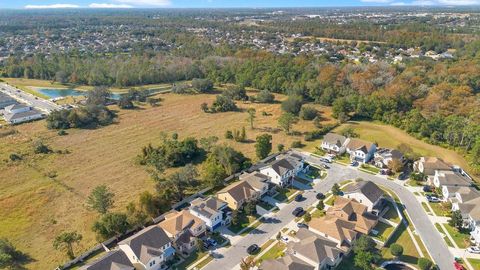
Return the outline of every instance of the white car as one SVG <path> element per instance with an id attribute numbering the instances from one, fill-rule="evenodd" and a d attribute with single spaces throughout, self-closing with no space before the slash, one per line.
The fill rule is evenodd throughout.
<path id="1" fill-rule="evenodd" d="M 282 236 L 281 239 L 282 242 L 287 243 L 288 243 L 289 238 L 285 236 Z"/>
<path id="2" fill-rule="evenodd" d="M 476 246 L 472 246 L 468 248 L 467 247 L 467 251 L 470 253 L 476 254 L 480 254 L 480 247 Z"/>

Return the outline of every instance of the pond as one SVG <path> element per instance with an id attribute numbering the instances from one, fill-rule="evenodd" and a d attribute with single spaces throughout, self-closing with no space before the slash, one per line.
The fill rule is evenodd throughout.
<path id="1" fill-rule="evenodd" d="M 48 97 L 48 98 L 52 99 L 71 96 L 86 96 L 87 92 L 86 91 L 82 91 L 71 89 L 58 89 L 44 88 L 43 88 L 36 89 L 37 92 Z M 118 99 L 120 98 L 120 94 L 116 93 L 112 93 L 111 97 L 113 98 L 111 99 Z"/>

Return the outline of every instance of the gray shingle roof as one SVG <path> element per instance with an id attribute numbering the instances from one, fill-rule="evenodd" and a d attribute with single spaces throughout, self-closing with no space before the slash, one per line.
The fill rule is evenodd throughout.
<path id="1" fill-rule="evenodd" d="M 347 138 L 344 136 L 334 133 L 328 133 L 323 137 L 323 141 L 326 142 L 331 145 L 336 145 L 339 147 L 341 147 L 345 142 Z"/>
<path id="2" fill-rule="evenodd" d="M 353 184 L 346 187 L 345 193 L 355 193 L 359 192 L 365 195 L 372 203 L 376 201 L 381 198 L 384 194 L 384 192 L 374 183 L 370 181 L 360 181 L 354 184 Z"/>
<path id="3" fill-rule="evenodd" d="M 153 257 L 159 256 L 162 247 L 171 242 L 171 239 L 167 235 L 163 229 L 157 226 L 151 226 L 144 229 L 130 237 L 120 242 L 119 245 L 123 245 L 124 244 L 129 245 L 132 250 L 142 263 L 146 263 Z"/>
<path id="4" fill-rule="evenodd" d="M 83 270 L 135 270 L 134 266 L 131 263 L 124 252 L 121 250 L 114 250 L 109 252 L 104 256 L 92 263 L 84 266 L 79 269 Z"/>

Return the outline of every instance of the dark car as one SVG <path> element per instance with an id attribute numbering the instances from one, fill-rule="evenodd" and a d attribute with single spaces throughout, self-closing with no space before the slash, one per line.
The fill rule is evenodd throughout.
<path id="1" fill-rule="evenodd" d="M 259 250 L 260 249 L 258 245 L 256 244 L 254 244 L 250 246 L 247 249 L 247 253 L 251 255 L 257 253 Z"/>
<path id="2" fill-rule="evenodd" d="M 399 181 L 400 180 L 406 180 L 407 178 L 407 173 L 403 172 L 398 176 Z"/>
<path id="3" fill-rule="evenodd" d="M 302 207 L 297 207 L 292 213 L 294 216 L 299 217 L 304 215 L 305 213 L 305 212 Z"/>
<path id="4" fill-rule="evenodd" d="M 299 194 L 295 196 L 295 201 L 300 202 L 303 198 L 302 194 Z"/>
<path id="5" fill-rule="evenodd" d="M 424 192 L 431 192 L 432 191 L 431 187 L 427 185 L 428 186 L 424 186 L 423 189 Z"/>
<path id="6" fill-rule="evenodd" d="M 326 196 L 322 193 L 320 192 L 316 194 L 316 198 L 319 200 L 323 200 L 325 197 Z"/>
<path id="7" fill-rule="evenodd" d="M 309 228 L 307 224 L 303 223 L 297 223 L 297 227 L 300 228 L 304 228 L 308 229 Z"/>
<path id="8" fill-rule="evenodd" d="M 329 168 L 331 167 L 326 164 L 322 164 L 323 168 L 326 169 L 331 169 Z"/>

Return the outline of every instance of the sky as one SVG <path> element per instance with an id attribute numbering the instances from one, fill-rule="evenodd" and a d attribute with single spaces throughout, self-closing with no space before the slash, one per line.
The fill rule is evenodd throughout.
<path id="1" fill-rule="evenodd" d="M 480 0 L 0 0 L 0 9 L 6 8 L 11 9 L 19 9 L 74 8 L 222 8 L 245 7 L 255 8 L 256 7 L 314 7 L 349 6 L 394 6 L 405 5 L 428 6 L 480 5 Z"/>

